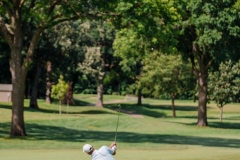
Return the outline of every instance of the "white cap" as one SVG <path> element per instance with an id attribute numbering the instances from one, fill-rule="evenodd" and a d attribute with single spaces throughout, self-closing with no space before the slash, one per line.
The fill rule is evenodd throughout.
<path id="1" fill-rule="evenodd" d="M 91 152 L 93 148 L 92 145 L 88 144 L 85 144 L 83 147 L 83 152 L 87 153 Z"/>

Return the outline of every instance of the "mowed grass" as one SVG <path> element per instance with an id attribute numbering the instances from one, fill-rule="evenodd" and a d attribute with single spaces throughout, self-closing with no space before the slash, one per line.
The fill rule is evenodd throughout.
<path id="1" fill-rule="evenodd" d="M 56 159 L 60 160 L 89 159 L 91 158 L 82 152 L 82 146 L 86 143 L 91 143 L 96 149 L 103 145 L 108 145 L 114 140 L 118 115 L 118 105 L 121 104 L 121 112 L 120 114 L 117 138 L 118 148 L 117 155 L 114 157 L 118 160 L 182 160 L 225 160 L 229 159 L 234 160 L 239 160 L 240 154 L 240 108 L 239 104 L 230 104 L 224 107 L 223 122 L 219 122 L 219 110 L 214 103 L 208 104 L 208 119 L 209 127 L 197 127 L 197 102 L 179 100 L 175 101 L 177 118 L 172 118 L 171 101 L 165 100 L 143 99 L 143 106 L 137 106 L 135 97 L 127 100 L 122 96 L 114 96 L 104 95 L 105 108 L 95 108 L 94 104 L 97 98 L 96 95 L 74 95 L 76 104 L 71 106 L 62 106 L 62 114 L 60 115 L 58 111 L 59 107 L 57 102 L 51 105 L 47 104 L 42 99 L 38 101 L 40 109 L 36 110 L 28 108 L 29 100 L 25 100 L 25 111 L 24 113 L 25 125 L 28 136 L 24 138 L 9 138 L 8 135 L 10 130 L 11 116 L 11 104 L 5 103 L 0 103 L 0 159 L 9 160 L 28 160 L 33 159 L 37 160 Z"/>

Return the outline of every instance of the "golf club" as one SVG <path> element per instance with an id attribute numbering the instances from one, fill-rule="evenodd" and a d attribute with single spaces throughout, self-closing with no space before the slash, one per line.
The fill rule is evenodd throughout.
<path id="1" fill-rule="evenodd" d="M 116 127 L 115 140 L 114 140 L 116 143 L 117 133 L 118 126 L 119 120 L 119 118 L 121 107 L 120 103 L 118 106 L 119 107 L 118 114 L 117 126 Z"/>

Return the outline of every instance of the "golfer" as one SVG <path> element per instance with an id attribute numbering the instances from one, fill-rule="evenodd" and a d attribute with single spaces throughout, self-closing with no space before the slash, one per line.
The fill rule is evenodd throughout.
<path id="1" fill-rule="evenodd" d="M 96 150 L 93 146 L 89 144 L 85 144 L 83 147 L 83 152 L 88 153 L 86 154 L 91 155 L 92 159 L 93 160 L 115 160 L 113 156 L 114 154 L 115 156 L 117 148 L 116 146 L 116 142 L 113 142 L 109 147 L 107 146 L 102 146 L 100 149 Z"/>

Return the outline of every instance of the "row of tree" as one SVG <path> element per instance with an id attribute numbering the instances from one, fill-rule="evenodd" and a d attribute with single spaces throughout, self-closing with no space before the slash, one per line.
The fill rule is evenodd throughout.
<path id="1" fill-rule="evenodd" d="M 79 77 L 93 77 L 88 84 L 96 84 L 98 96 L 97 106 L 102 106 L 103 84 L 115 81 L 119 91 L 123 85 L 133 83 L 132 88 L 138 92 L 138 104 L 141 104 L 142 94 L 155 96 L 165 92 L 169 94 L 174 105 L 176 95 L 187 90 L 192 90 L 196 81 L 198 90 L 198 126 L 207 126 L 207 112 L 209 69 L 216 70 L 220 63 L 228 59 L 239 60 L 240 11 L 239 0 L 221 0 L 205 2 L 201 0 L 189 1 L 180 0 L 168 1 L 148 0 L 134 1 L 120 1 L 110 0 L 106 2 L 95 0 L 83 1 L 79 2 L 74 0 L 51 0 L 47 1 L 25 0 L 0 0 L 0 46 L 3 51 L 0 58 L 10 58 L 11 81 L 13 85 L 12 98 L 12 119 L 10 136 L 26 136 L 24 124 L 23 104 L 25 92 L 30 89 L 25 89 L 25 83 L 29 84 L 30 77 L 34 79 L 31 88 L 31 107 L 37 107 L 37 84 L 42 71 L 42 64 L 46 64 L 46 99 L 50 101 L 51 86 L 53 81 L 54 73 L 68 74 L 64 76 L 69 83 L 71 93 L 72 87 L 79 83 Z M 233 81 L 229 83 L 235 86 L 239 84 L 235 78 L 238 74 L 234 72 Z M 35 68 L 33 78 L 28 72 L 31 68 Z M 80 78 L 81 82 L 87 82 L 88 78 Z M 195 79 L 189 74 L 192 70 Z M 5 82 L 9 80 L 0 77 Z M 5 75 L 9 73 L 2 71 Z"/>

